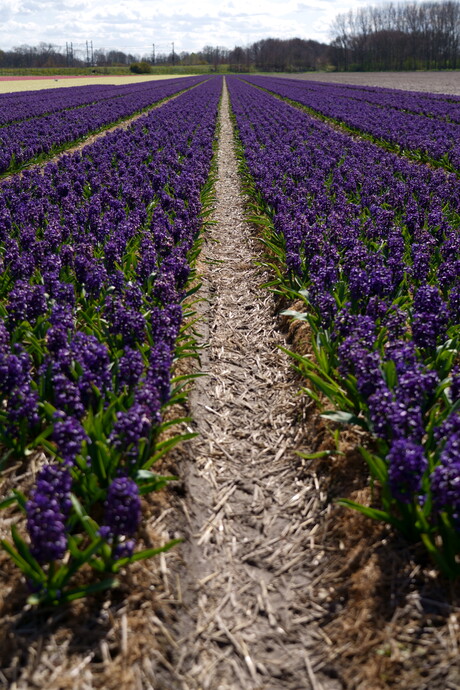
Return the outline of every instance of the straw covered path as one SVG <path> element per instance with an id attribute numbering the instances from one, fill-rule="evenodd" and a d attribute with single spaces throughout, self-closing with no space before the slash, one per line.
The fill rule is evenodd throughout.
<path id="1" fill-rule="evenodd" d="M 197 380 L 190 398 L 191 415 L 199 435 L 189 446 L 189 457 L 178 470 L 185 487 L 185 498 L 181 499 L 185 544 L 167 555 L 168 566 L 178 577 L 183 606 L 179 607 L 173 628 L 175 640 L 174 656 L 161 687 L 210 690 L 251 689 L 329 689 L 342 687 L 335 681 L 321 679 L 315 664 L 315 647 L 325 643 L 313 622 L 326 611 L 312 595 L 315 568 L 325 551 L 314 539 L 324 502 L 315 474 L 305 474 L 295 450 L 308 447 L 305 401 L 297 396 L 299 381 L 294 381 L 287 356 L 278 349 L 283 340 L 275 328 L 272 296 L 260 288 L 261 272 L 252 259 L 261 253 L 251 236 L 255 231 L 245 220 L 244 201 L 240 186 L 225 85 L 221 111 L 214 226 L 205 239 L 201 261 L 205 307 L 201 323 L 202 351 L 201 368 L 207 375 Z"/>

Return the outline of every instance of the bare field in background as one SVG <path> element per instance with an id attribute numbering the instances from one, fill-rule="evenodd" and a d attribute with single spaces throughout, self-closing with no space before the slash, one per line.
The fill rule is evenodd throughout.
<path id="1" fill-rule="evenodd" d="M 283 76 L 296 79 L 359 85 L 364 86 L 373 86 L 405 90 L 460 95 L 460 71 L 452 72 L 431 72 L 368 72 L 364 73 L 358 72 L 336 73 L 314 72 L 295 74 L 275 74 L 271 76 Z"/>
<path id="2" fill-rule="evenodd" d="M 72 77 L 28 78 L 23 78 L 15 79 L 14 77 L 6 79 L 0 79 L 0 94 L 16 92 L 75 86 L 84 86 L 90 84 L 105 84 L 118 85 L 142 82 L 151 80 L 169 79 L 190 76 L 186 74 L 177 74 L 175 75 L 125 75 L 121 76 L 111 75 Z"/>

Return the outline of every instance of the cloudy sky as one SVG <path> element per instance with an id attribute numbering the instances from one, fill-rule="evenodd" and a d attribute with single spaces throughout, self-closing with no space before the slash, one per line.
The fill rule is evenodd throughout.
<path id="1" fill-rule="evenodd" d="M 87 41 L 92 41 L 94 48 L 117 49 L 138 55 L 151 54 L 153 43 L 157 52 L 170 53 L 173 41 L 175 52 L 200 50 L 205 44 L 232 48 L 236 45 L 245 45 L 267 37 L 289 38 L 295 36 L 329 42 L 330 38 L 329 27 L 337 14 L 373 3 L 368 0 L 307 0 L 305 2 L 258 0 L 149 0 L 0 0 L 0 49 L 8 49 L 25 44 L 34 46 L 43 41 L 65 48 L 67 42 L 83 49 Z"/>

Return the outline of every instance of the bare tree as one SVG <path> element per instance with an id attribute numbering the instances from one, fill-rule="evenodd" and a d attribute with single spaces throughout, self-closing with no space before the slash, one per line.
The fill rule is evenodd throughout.
<path id="1" fill-rule="evenodd" d="M 460 6 L 458 0 L 447 0 L 435 1 L 431 0 L 420 4 L 416 2 L 396 3 L 389 2 L 378 6 L 364 8 L 338 15 L 331 26 L 331 59 L 336 67 L 341 70 L 358 69 L 376 70 L 425 69 L 438 69 L 455 68 L 459 60 L 460 38 Z"/>

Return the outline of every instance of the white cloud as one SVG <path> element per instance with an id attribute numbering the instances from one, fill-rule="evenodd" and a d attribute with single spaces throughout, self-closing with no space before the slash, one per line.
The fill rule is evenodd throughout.
<path id="1" fill-rule="evenodd" d="M 95 48 L 118 48 L 127 52 L 142 54 L 150 50 L 153 42 L 160 52 L 170 50 L 173 40 L 176 52 L 197 50 L 208 44 L 231 48 L 236 44 L 247 44 L 270 36 L 285 38 L 296 36 L 329 42 L 329 26 L 337 14 L 369 3 L 368 0 L 287 0 L 281 3 L 273 0 L 226 0 L 218 4 L 213 0 L 168 0 L 115 0 L 111 2 L 106 0 L 0 0 L 0 47 L 4 50 L 23 44 L 36 45 L 42 41 L 64 46 L 67 42 L 82 43 L 92 41 Z"/>

